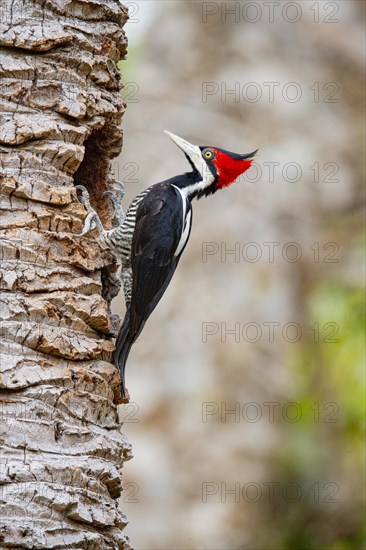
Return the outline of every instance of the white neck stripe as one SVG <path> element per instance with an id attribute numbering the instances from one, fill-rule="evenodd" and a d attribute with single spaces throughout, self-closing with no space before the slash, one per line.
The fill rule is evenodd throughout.
<path id="1" fill-rule="evenodd" d="M 208 187 L 214 182 L 215 178 L 204 159 L 203 159 L 201 151 L 199 147 L 195 145 L 195 153 L 190 156 L 192 162 L 200 174 L 202 179 L 188 186 L 180 189 L 185 195 L 187 197 L 195 193 L 202 191 Z"/>

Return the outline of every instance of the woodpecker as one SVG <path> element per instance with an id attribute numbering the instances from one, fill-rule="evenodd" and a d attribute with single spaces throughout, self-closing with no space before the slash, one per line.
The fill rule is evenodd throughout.
<path id="1" fill-rule="evenodd" d="M 125 217 L 119 203 L 125 193 L 122 183 L 118 195 L 107 192 L 114 204 L 119 221 L 119 226 L 113 230 L 105 231 L 95 211 L 91 208 L 86 189 L 82 186 L 76 186 L 82 193 L 82 200 L 89 212 L 81 236 L 96 227 L 121 260 L 122 266 L 121 273 L 124 289 L 126 305 L 126 313 L 116 340 L 113 361 L 120 371 L 122 396 L 126 398 L 125 377 L 126 362 L 132 346 L 140 334 L 147 320 L 161 299 L 173 276 L 190 235 L 192 223 L 192 199 L 211 195 L 230 185 L 243 173 L 250 168 L 257 150 L 248 154 L 236 154 L 217 147 L 194 145 L 170 132 L 164 131 L 170 138 L 184 153 L 191 167 L 191 171 L 152 185 L 134 198 Z"/>

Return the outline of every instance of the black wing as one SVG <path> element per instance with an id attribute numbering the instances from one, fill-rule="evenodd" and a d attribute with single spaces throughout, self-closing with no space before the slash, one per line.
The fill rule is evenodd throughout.
<path id="1" fill-rule="evenodd" d="M 146 321 L 162 297 L 174 273 L 182 253 L 189 238 L 191 226 L 191 206 L 189 201 L 182 196 L 179 190 L 166 183 L 162 183 L 153 187 L 140 203 L 136 213 L 136 219 L 131 251 L 132 276 L 133 280 L 131 301 L 126 312 L 125 317 L 116 340 L 116 346 L 113 355 L 113 359 L 121 374 L 122 388 L 122 395 L 125 396 L 125 368 L 127 359 L 133 344 L 141 332 Z M 186 216 L 182 216 L 185 209 Z"/>
<path id="2" fill-rule="evenodd" d="M 183 225 L 187 217 L 183 221 L 183 207 L 188 215 L 188 222 L 191 226 L 191 206 L 189 201 L 181 196 L 180 192 L 169 184 L 157 184 L 147 195 L 139 205 L 136 215 L 136 221 L 131 252 L 131 259 L 133 280 L 130 315 L 130 338 L 136 339 L 146 321 L 162 297 L 174 273 L 189 236 L 190 228 L 186 228 L 186 238 L 183 246 L 177 255 L 175 255 L 183 233 L 185 229 Z M 181 204 L 183 199 L 186 205 Z"/>

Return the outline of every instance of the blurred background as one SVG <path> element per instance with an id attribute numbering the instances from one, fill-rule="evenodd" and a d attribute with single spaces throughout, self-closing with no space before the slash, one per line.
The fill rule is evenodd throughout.
<path id="1" fill-rule="evenodd" d="M 259 148 L 256 164 L 230 188 L 193 204 L 193 228 L 190 240 L 170 286 L 133 349 L 127 367 L 127 383 L 132 403 L 119 408 L 125 432 L 133 445 L 135 459 L 124 467 L 125 492 L 120 505 L 130 521 L 127 530 L 135 549 L 250 549 L 343 550 L 364 548 L 364 331 L 364 193 L 364 2 L 351 0 L 327 2 L 202 2 L 152 0 L 127 3 L 131 18 L 126 28 L 129 40 L 128 60 L 120 64 L 124 89 L 122 93 L 128 107 L 123 123 L 125 137 L 122 155 L 114 164 L 114 176 L 126 183 L 125 208 L 136 194 L 149 185 L 189 169 L 181 151 L 162 133 L 165 128 L 196 144 L 217 146 L 243 154 Z M 113 303 L 115 311 L 123 314 L 123 295 Z"/>

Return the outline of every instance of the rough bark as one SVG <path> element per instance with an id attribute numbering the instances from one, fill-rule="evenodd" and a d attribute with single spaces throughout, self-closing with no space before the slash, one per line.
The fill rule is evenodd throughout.
<path id="1" fill-rule="evenodd" d="M 118 374 L 111 362 L 113 323 L 108 303 L 118 290 L 115 259 L 94 233 L 81 239 L 74 236 L 81 231 L 86 212 L 77 199 L 75 184 L 83 183 L 89 190 L 92 203 L 107 227 L 112 217 L 110 206 L 102 194 L 112 182 L 110 175 L 110 159 L 119 153 L 123 141 L 119 126 L 124 107 L 119 93 L 120 79 L 116 63 L 125 55 L 126 41 L 122 28 L 127 19 L 127 10 L 116 0 L 1 0 L 0 116 L 1 226 L 0 232 L 1 346 L 0 398 L 1 435 L 0 496 L 2 508 L 0 524 L 0 548 L 130 548 L 123 531 L 127 519 L 118 508 L 116 500 L 122 489 L 120 468 L 131 455 L 130 446 L 120 431 L 116 406 L 120 399 Z"/>

